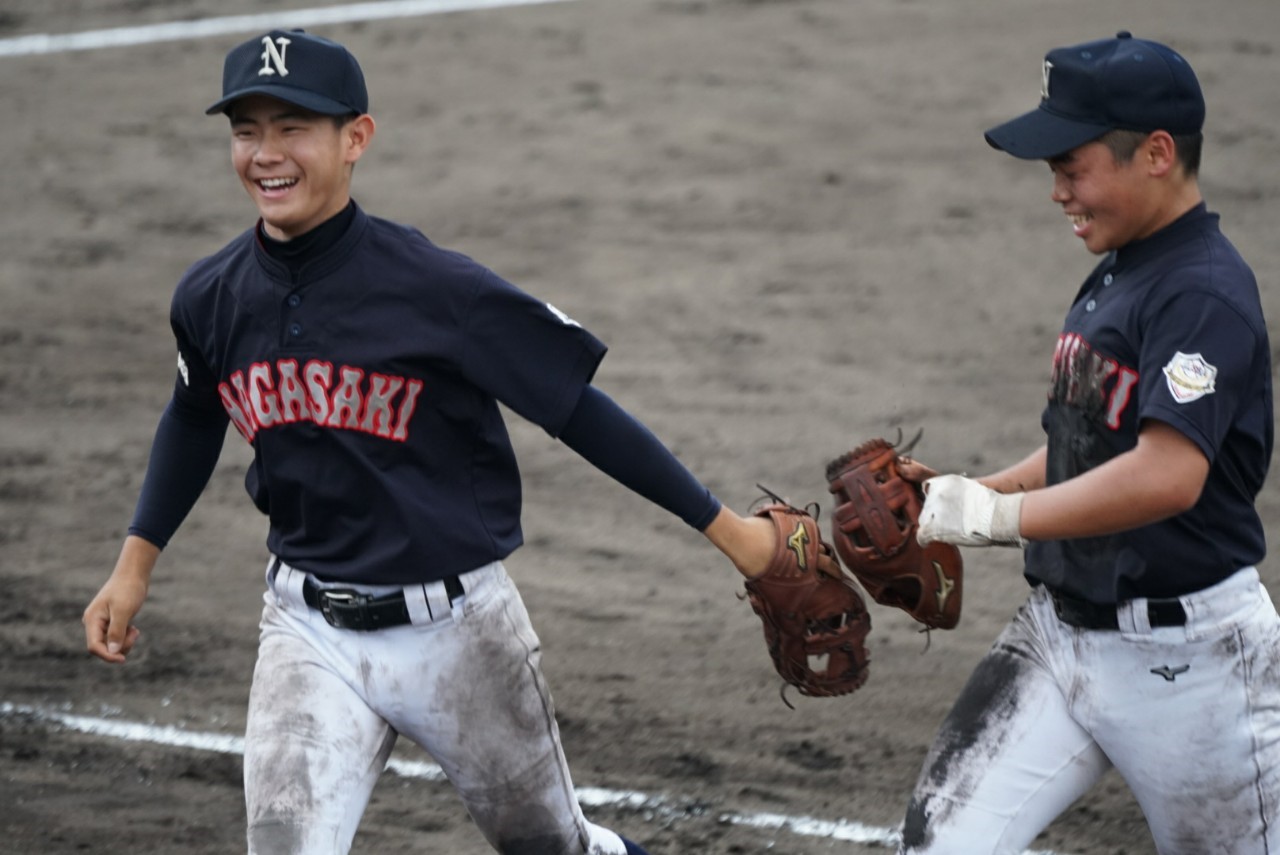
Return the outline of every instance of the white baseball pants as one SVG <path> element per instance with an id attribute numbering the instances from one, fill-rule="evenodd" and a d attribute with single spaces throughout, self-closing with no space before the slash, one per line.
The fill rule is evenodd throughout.
<path id="1" fill-rule="evenodd" d="M 498 562 L 462 576 L 467 592 L 449 608 L 441 585 L 411 587 L 436 608 L 410 608 L 413 624 L 366 632 L 336 629 L 302 601 L 303 572 L 282 564 L 269 578 L 261 624 L 260 646 L 249 701 L 244 761 L 249 855 L 340 855 L 349 851 L 362 814 L 400 733 L 424 748 L 444 770 L 481 833 L 497 852 L 527 855 L 626 855 L 619 836 L 584 819 L 561 746 L 550 694 L 540 671 L 540 644 L 515 585 Z M 349 586 L 374 595 L 396 589 Z"/>
<path id="2" fill-rule="evenodd" d="M 1186 626 L 1149 628 L 1144 599 L 1120 605 L 1120 631 L 1081 630 L 1058 621 L 1048 592 L 1037 587 L 976 669 L 942 726 L 922 768 L 903 826 L 903 853 L 969 855 L 1022 853 L 1041 831 L 1114 765 L 1136 796 L 1161 855 L 1261 855 L 1280 852 L 1280 619 L 1254 568 L 1247 568 L 1209 589 L 1180 598 L 1187 615 Z"/>

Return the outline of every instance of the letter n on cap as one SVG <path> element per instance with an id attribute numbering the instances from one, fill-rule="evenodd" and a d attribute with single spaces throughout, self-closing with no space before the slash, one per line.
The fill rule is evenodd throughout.
<path id="1" fill-rule="evenodd" d="M 259 76 L 271 76 L 278 73 L 281 77 L 287 76 L 289 72 L 286 66 L 286 58 L 287 47 L 292 41 L 286 37 L 282 36 L 274 40 L 269 36 L 264 36 L 262 42 L 265 48 L 261 56 L 264 62 L 263 66 L 259 71 Z"/>

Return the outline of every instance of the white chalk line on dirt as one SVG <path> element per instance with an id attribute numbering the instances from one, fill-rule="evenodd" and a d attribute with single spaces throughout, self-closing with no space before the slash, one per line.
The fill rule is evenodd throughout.
<path id="1" fill-rule="evenodd" d="M 239 33 L 399 18 L 462 11 L 563 2 L 568 0 L 382 0 L 378 2 L 355 3 L 321 8 L 300 9 L 113 28 L 63 34 L 40 33 L 0 39 L 0 56 L 23 56 L 128 46 Z"/>
<path id="2" fill-rule="evenodd" d="M 243 738 L 229 735 L 185 730 L 181 728 L 71 714 L 46 708 L 0 702 L 0 718 L 27 717 L 79 732 L 125 741 L 140 742 L 243 756 Z M 787 832 L 795 835 L 866 844 L 889 849 L 895 848 L 900 840 L 899 829 L 872 826 L 849 820 L 825 820 L 812 817 L 765 813 L 715 813 L 716 823 Z M 696 802 L 638 792 L 579 786 L 575 791 L 583 807 L 621 809 L 668 821 L 706 817 L 711 811 Z M 447 781 L 443 770 L 433 763 L 392 758 L 385 768 L 403 777 L 439 782 Z M 1046 850 L 1024 853 L 1028 855 L 1063 855 Z"/>

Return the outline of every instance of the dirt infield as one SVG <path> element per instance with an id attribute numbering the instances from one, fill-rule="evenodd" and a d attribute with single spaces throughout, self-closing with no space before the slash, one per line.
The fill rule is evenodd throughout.
<path id="1" fill-rule="evenodd" d="M 864 437 L 926 428 L 917 456 L 943 470 L 984 471 L 1018 459 L 1042 440 L 1038 422 L 1057 325 L 1091 260 L 1049 198 L 1048 171 L 990 151 L 980 131 L 1034 104 L 1045 49 L 1127 30 L 1177 46 L 1200 72 L 1209 111 L 1202 189 L 1259 277 L 1270 318 L 1280 318 L 1277 42 L 1280 7 L 1274 0 L 1075 0 L 856 0 L 580 0 L 574 2 L 313 28 L 347 43 L 365 65 L 379 135 L 355 177 L 355 196 L 370 212 L 416 225 L 437 243 L 465 252 L 568 312 L 611 346 L 595 382 L 653 429 L 727 504 L 745 510 L 764 484 L 800 502 L 826 499 L 822 464 Z M 79 615 L 112 566 L 144 472 L 152 431 L 174 380 L 168 301 L 181 271 L 253 223 L 253 211 L 229 168 L 224 120 L 202 116 L 218 93 L 222 56 L 242 35 L 0 60 L 0 149 L 7 156 L 0 255 L 0 704 L 231 735 L 242 732 L 260 608 L 265 528 L 241 486 L 249 449 L 233 432 L 212 483 L 163 559 L 140 623 L 144 639 L 128 666 L 111 668 L 85 655 Z M 853 697 L 784 703 L 736 573 L 696 532 L 620 487 L 530 424 L 509 419 L 526 482 L 525 546 L 507 561 L 538 628 L 575 784 L 662 797 L 662 809 L 603 803 L 587 812 L 663 855 L 884 853 L 883 845 L 729 821 L 768 814 L 891 828 L 899 822 L 929 740 L 962 682 L 1026 592 L 1012 551 L 969 551 L 963 623 L 926 640 L 905 617 L 873 605 L 872 679 Z M 0 852 L 230 853 L 244 850 L 239 757 L 85 734 L 12 707 L 0 711 Z M 356 840 L 356 853 L 488 852 L 446 784 L 386 774 Z M 253 0 L 9 0 L 0 14 L 0 38 L 261 11 Z M 1055 823 L 1036 844 L 1055 853 L 1145 855 L 1154 851 L 1139 810 L 1114 774 Z M 1261 499 L 1269 533 L 1280 531 L 1280 495 L 1272 479 Z M 1276 562 L 1266 561 L 1262 578 L 1280 592 Z M 396 756 L 429 760 L 407 745 Z"/>

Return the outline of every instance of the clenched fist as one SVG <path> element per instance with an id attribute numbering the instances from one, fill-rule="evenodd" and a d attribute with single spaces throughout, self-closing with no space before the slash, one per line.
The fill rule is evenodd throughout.
<path id="1" fill-rule="evenodd" d="M 929 479 L 923 483 L 926 497 L 919 519 L 918 541 L 923 545 L 935 541 L 965 546 L 987 546 L 996 545 L 1025 546 L 1025 541 L 1020 534 L 1020 517 L 1024 493 L 1001 494 L 970 478 L 949 474 Z"/>

